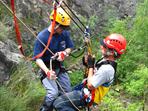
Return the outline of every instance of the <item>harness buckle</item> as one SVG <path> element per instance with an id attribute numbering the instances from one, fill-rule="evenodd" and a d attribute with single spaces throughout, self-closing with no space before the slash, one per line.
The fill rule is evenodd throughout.
<path id="1" fill-rule="evenodd" d="M 83 91 L 83 97 L 86 102 L 86 103 L 90 103 L 92 100 L 92 96 L 90 91 L 86 88 L 84 88 Z"/>

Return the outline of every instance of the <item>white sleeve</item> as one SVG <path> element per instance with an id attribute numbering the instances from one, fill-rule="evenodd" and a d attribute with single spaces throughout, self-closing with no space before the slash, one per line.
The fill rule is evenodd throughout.
<path id="1" fill-rule="evenodd" d="M 93 82 L 91 84 L 96 88 L 101 85 L 107 82 L 109 82 L 113 79 L 115 71 L 113 67 L 109 64 L 105 65 L 102 65 L 94 74 L 91 81 Z"/>

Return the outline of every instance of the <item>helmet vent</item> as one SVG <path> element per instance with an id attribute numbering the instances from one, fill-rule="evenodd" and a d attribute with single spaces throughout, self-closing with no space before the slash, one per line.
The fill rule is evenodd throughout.
<path id="1" fill-rule="evenodd" d="M 117 40 L 112 39 L 109 41 L 112 41 L 118 43 L 122 46 L 122 43 L 121 42 Z"/>

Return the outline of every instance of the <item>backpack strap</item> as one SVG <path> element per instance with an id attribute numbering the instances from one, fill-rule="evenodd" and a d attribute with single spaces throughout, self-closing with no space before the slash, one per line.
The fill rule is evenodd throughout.
<path id="1" fill-rule="evenodd" d="M 114 61 L 112 61 L 108 60 L 100 62 L 102 59 L 101 59 L 97 61 L 95 65 L 95 66 L 98 70 L 102 65 L 109 64 L 114 68 L 115 72 L 116 75 L 117 63 Z M 102 86 L 107 87 L 108 87 L 113 83 L 114 79 L 114 78 L 109 82 L 105 82 L 107 83 L 102 84 Z M 115 77 L 115 76 L 114 75 L 114 77 Z"/>
<path id="2" fill-rule="evenodd" d="M 98 60 L 95 65 L 95 66 L 98 70 L 102 65 L 109 64 L 114 68 L 116 74 L 117 64 L 115 61 L 110 61 L 108 60 L 100 62 L 102 59 L 100 60 Z"/>

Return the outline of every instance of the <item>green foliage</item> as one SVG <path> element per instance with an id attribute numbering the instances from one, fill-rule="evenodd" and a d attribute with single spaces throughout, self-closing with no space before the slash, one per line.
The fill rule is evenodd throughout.
<path id="1" fill-rule="evenodd" d="M 128 105 L 128 108 L 126 108 L 126 111 L 138 111 L 142 110 L 143 106 L 142 102 L 140 102 L 136 101 L 138 102 L 134 103 Z"/>
<path id="2" fill-rule="evenodd" d="M 5 87 L 0 87 L 0 111 L 27 111 L 26 106 L 24 102 L 20 97 L 18 97 L 11 91 Z"/>
<path id="3" fill-rule="evenodd" d="M 140 5 L 137 10 L 137 14 L 135 18 L 134 19 L 128 18 L 125 20 L 120 20 L 114 21 L 114 23 L 113 24 L 109 26 L 109 32 L 112 33 L 119 33 L 126 37 L 127 41 L 127 50 L 125 54 L 120 58 L 122 59 L 118 61 L 118 78 L 123 81 L 126 81 L 129 75 L 135 70 L 140 66 L 138 65 L 144 64 L 147 68 L 148 64 L 148 57 L 147 59 L 148 51 L 148 45 L 147 43 L 148 39 L 147 34 L 148 20 L 148 16 L 146 16 L 148 11 L 147 4 L 148 6 L 148 4 L 147 0 L 144 0 L 144 2 L 140 4 Z"/>
<path id="4" fill-rule="evenodd" d="M 74 86 L 77 84 L 80 84 L 78 83 L 82 82 L 83 78 L 83 74 L 84 72 L 80 70 L 78 71 L 76 71 L 72 73 L 69 75 L 71 80 L 71 85 Z"/>
<path id="5" fill-rule="evenodd" d="M 5 23 L 0 22 L 0 40 L 3 41 L 7 40 L 8 38 L 8 33 L 9 35 L 10 28 L 8 28 L 8 27 L 3 24 Z"/>
<path id="6" fill-rule="evenodd" d="M 19 64 L 19 66 L 12 71 L 13 75 L 12 73 L 11 79 L 7 84 L 8 89 L 4 88 L 2 89 L 0 93 L 4 93 L 1 99 L 3 99 L 0 101 L 3 101 L 3 104 L 1 105 L 0 106 L 1 108 L 0 109 L 3 109 L 8 108 L 5 110 L 1 110 L 4 111 L 31 111 L 38 110 L 45 94 L 45 90 L 43 89 L 39 80 L 40 79 L 36 79 L 36 74 L 35 76 L 33 72 L 32 74 L 32 68 L 30 64 L 31 63 L 26 62 L 22 62 L 24 63 Z M 8 103 L 5 105 L 3 105 L 4 103 Z M 13 103 L 11 106 L 11 102 Z M 9 109 L 11 110 L 8 110 Z"/>
<path id="7" fill-rule="evenodd" d="M 103 100 L 103 101 L 99 107 L 100 111 L 107 111 L 105 110 L 109 111 L 107 110 L 112 111 L 139 111 L 141 110 L 143 106 L 142 101 L 139 100 L 135 101 L 134 102 L 129 99 L 125 99 L 127 98 L 123 96 L 125 95 L 119 96 L 121 95 L 120 93 L 113 90 L 111 90 L 105 97 Z"/>
<path id="8" fill-rule="evenodd" d="M 33 81 L 35 82 L 31 82 L 29 85 L 28 90 L 27 88 L 23 95 L 23 101 L 25 101 L 27 107 L 31 109 L 31 111 L 35 110 L 34 109 L 38 110 L 40 106 L 40 105 L 42 102 L 45 95 L 45 90 L 41 87 L 41 83 L 37 81 Z"/>
<path id="9" fill-rule="evenodd" d="M 136 70 L 130 75 L 129 74 L 129 79 L 130 81 L 129 82 L 125 84 L 126 90 L 128 93 L 134 96 L 143 96 L 143 94 L 146 89 L 146 85 L 148 84 L 147 79 L 148 81 L 148 68 L 144 66 L 141 66 Z"/>

